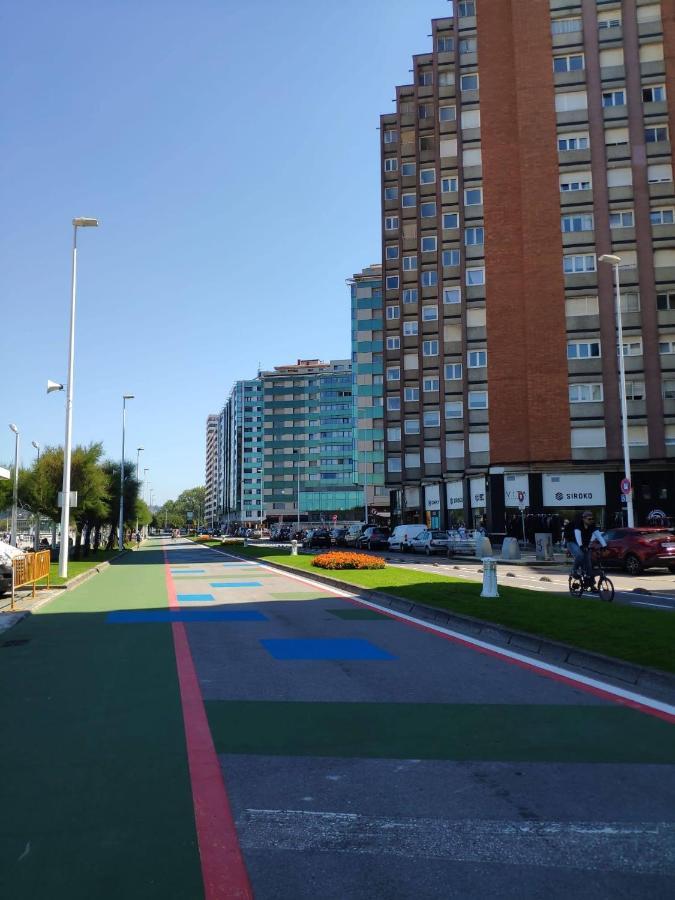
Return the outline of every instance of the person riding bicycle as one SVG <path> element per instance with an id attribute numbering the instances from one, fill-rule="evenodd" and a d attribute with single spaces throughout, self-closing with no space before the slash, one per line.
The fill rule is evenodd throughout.
<path id="1" fill-rule="evenodd" d="M 603 547 L 607 546 L 606 541 L 600 531 L 595 527 L 593 511 L 585 510 L 580 518 L 566 533 L 567 547 L 574 560 L 572 575 L 582 575 L 587 578 L 592 590 L 595 590 L 595 581 L 593 571 L 591 544 L 596 541 Z"/>

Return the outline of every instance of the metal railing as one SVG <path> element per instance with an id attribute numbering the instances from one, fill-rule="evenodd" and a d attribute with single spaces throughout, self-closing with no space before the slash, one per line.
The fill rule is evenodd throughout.
<path id="1" fill-rule="evenodd" d="M 37 552 L 27 553 L 22 556 L 12 559 L 12 577 L 11 610 L 14 611 L 15 593 L 16 589 L 32 584 L 32 597 L 35 597 L 37 581 L 47 578 L 47 589 L 50 585 L 50 559 L 51 555 L 49 549 Z"/>

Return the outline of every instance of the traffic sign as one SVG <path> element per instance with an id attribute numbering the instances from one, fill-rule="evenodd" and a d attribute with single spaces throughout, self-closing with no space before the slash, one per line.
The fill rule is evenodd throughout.
<path id="1" fill-rule="evenodd" d="M 624 478 L 621 482 L 620 488 L 622 494 L 627 495 L 631 493 L 632 487 L 630 479 Z"/>

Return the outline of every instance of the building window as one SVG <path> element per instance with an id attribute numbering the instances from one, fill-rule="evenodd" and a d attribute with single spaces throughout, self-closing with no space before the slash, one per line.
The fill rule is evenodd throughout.
<path id="1" fill-rule="evenodd" d="M 456 211 L 452 213 L 444 213 L 442 217 L 442 225 L 443 229 L 457 229 L 459 226 L 459 215 Z"/>
<path id="2" fill-rule="evenodd" d="M 645 128 L 645 142 L 648 143 L 664 142 L 668 141 L 668 127 L 665 125 L 657 125 Z"/>
<path id="3" fill-rule="evenodd" d="M 403 256 L 403 271 L 412 271 L 417 269 L 417 256 L 415 255 Z"/>
<path id="4" fill-rule="evenodd" d="M 661 311 L 675 311 L 675 292 L 665 292 L 656 294 L 657 309 Z"/>
<path id="5" fill-rule="evenodd" d="M 558 150 L 564 152 L 568 151 L 585 150 L 589 148 L 589 135 L 585 133 L 581 134 L 558 136 Z"/>
<path id="6" fill-rule="evenodd" d="M 482 205 L 483 202 L 482 188 L 471 188 L 464 191 L 465 206 Z"/>
<path id="7" fill-rule="evenodd" d="M 418 299 L 418 288 L 409 288 L 403 290 L 403 303 L 417 303 Z"/>
<path id="8" fill-rule="evenodd" d="M 622 211 L 610 212 L 609 219 L 610 228 L 630 228 L 634 227 L 634 214 L 632 210 L 624 210 Z"/>
<path id="9" fill-rule="evenodd" d="M 601 12 L 598 16 L 598 29 L 602 30 L 604 29 L 621 28 L 622 22 L 620 10 L 612 10 L 605 12 Z"/>
<path id="10" fill-rule="evenodd" d="M 387 411 L 396 411 L 400 410 L 400 397 L 396 396 L 387 397 Z"/>
<path id="11" fill-rule="evenodd" d="M 460 54 L 475 53 L 477 50 L 477 39 L 473 37 L 459 39 L 458 48 Z"/>
<path id="12" fill-rule="evenodd" d="M 672 208 L 666 207 L 668 208 L 656 208 L 651 210 L 650 215 L 650 220 L 652 225 L 671 225 L 675 223 L 675 210 Z"/>
<path id="13" fill-rule="evenodd" d="M 595 255 L 587 255 L 569 255 L 563 257 L 563 270 L 565 274 L 571 274 L 589 272 L 596 272 L 596 259 Z"/>
<path id="14" fill-rule="evenodd" d="M 459 249 L 451 249 L 442 251 L 442 263 L 444 267 L 456 267 L 460 265 L 460 253 Z"/>
<path id="15" fill-rule="evenodd" d="M 420 209 L 420 214 L 422 218 L 432 218 L 436 216 L 436 203 L 432 201 L 422 202 Z"/>
<path id="16" fill-rule="evenodd" d="M 418 115 L 419 119 L 428 119 L 433 118 L 434 113 L 434 109 L 433 104 L 424 103 L 419 105 L 418 110 Z"/>
<path id="17" fill-rule="evenodd" d="M 645 387 L 644 382 L 634 381 L 626 381 L 626 399 L 629 400 L 640 401 L 644 399 L 645 395 Z"/>
<path id="18" fill-rule="evenodd" d="M 621 90 L 613 90 L 602 92 L 602 103 L 603 107 L 609 107 L 625 105 L 625 92 L 622 88 Z"/>
<path id="19" fill-rule="evenodd" d="M 670 335 L 666 335 L 663 339 L 659 341 L 659 353 L 663 355 L 667 354 L 671 354 L 675 353 L 675 336 Z M 640 342 L 640 354 L 641 352 L 641 340 Z"/>
<path id="20" fill-rule="evenodd" d="M 403 322 L 403 336 L 416 336 L 418 333 L 418 322 L 416 321 L 409 320 Z"/>
<path id="21" fill-rule="evenodd" d="M 450 86 L 454 86 L 455 82 L 455 73 L 451 70 L 447 69 L 445 70 L 440 70 L 438 74 L 438 80 L 439 86 L 446 87 Z"/>
<path id="22" fill-rule="evenodd" d="M 664 400 L 675 400 L 675 380 L 667 380 L 662 383 L 662 395 Z M 642 397 L 638 398 L 642 400 Z M 644 390 L 643 391 L 643 397 L 644 395 Z"/>
<path id="23" fill-rule="evenodd" d="M 467 364 L 469 369 L 485 367 L 487 364 L 487 352 L 486 348 L 481 350 L 477 350 L 469 351 L 467 355 Z"/>
<path id="24" fill-rule="evenodd" d="M 567 344 L 567 358 L 570 360 L 582 359 L 599 358 L 601 354 L 599 341 L 574 341 Z"/>
<path id="25" fill-rule="evenodd" d="M 460 89 L 463 91 L 474 91 L 479 89 L 479 77 L 477 72 L 460 75 Z"/>
<path id="26" fill-rule="evenodd" d="M 422 321 L 433 321 L 438 320 L 438 307 L 435 305 L 426 305 L 422 307 Z"/>
<path id="27" fill-rule="evenodd" d="M 622 354 L 624 357 L 631 356 L 638 356 L 642 355 L 642 339 L 629 340 L 625 340 L 622 344 Z M 618 346 L 617 348 L 617 355 L 618 353 Z"/>
<path id="28" fill-rule="evenodd" d="M 394 186 L 389 187 L 385 187 L 384 192 L 384 197 L 385 201 L 390 201 L 398 199 L 398 188 Z"/>
<path id="29" fill-rule="evenodd" d="M 415 402 L 419 401 L 419 388 L 415 387 L 405 387 L 404 390 L 404 398 L 405 402 Z"/>
<path id="30" fill-rule="evenodd" d="M 586 191 L 591 190 L 591 183 L 590 176 L 581 176 L 569 176 L 566 178 L 560 180 L 560 192 L 575 191 Z"/>
<path id="31" fill-rule="evenodd" d="M 398 134 L 396 130 L 385 130 L 384 132 L 383 139 L 385 144 L 391 144 L 396 142 L 398 138 Z"/>
<path id="32" fill-rule="evenodd" d="M 488 408 L 488 391 L 468 391 L 468 409 L 480 409 L 480 410 Z"/>
<path id="33" fill-rule="evenodd" d="M 557 34 L 571 33 L 583 30 L 582 29 L 582 21 L 580 17 L 570 17 L 568 18 L 561 18 L 553 19 L 551 23 L 551 34 Z"/>
<path id="34" fill-rule="evenodd" d="M 439 377 L 427 377 L 423 379 L 423 392 L 439 392 Z"/>
<path id="35" fill-rule="evenodd" d="M 445 288 L 443 291 L 443 304 L 457 304 L 461 303 L 461 289 L 458 287 L 454 287 L 452 288 Z"/>
<path id="36" fill-rule="evenodd" d="M 423 423 L 424 427 L 440 427 L 440 411 L 436 410 L 424 410 L 423 415 Z"/>
<path id="37" fill-rule="evenodd" d="M 565 215 L 561 217 L 561 228 L 563 233 L 593 231 L 593 214 L 578 214 Z"/>
<path id="38" fill-rule="evenodd" d="M 420 70 L 418 74 L 418 84 L 422 86 L 429 86 L 433 84 L 433 75 L 432 70 L 428 69 L 429 70 Z"/>
<path id="39" fill-rule="evenodd" d="M 436 286 L 438 281 L 437 272 L 434 270 L 426 270 L 421 272 L 421 282 L 423 287 L 431 287 Z"/>
<path id="40" fill-rule="evenodd" d="M 423 356 L 428 357 L 433 357 L 438 355 L 439 348 L 439 344 L 438 340 L 429 340 L 423 341 L 422 350 L 423 348 Z"/>
<path id="41" fill-rule="evenodd" d="M 401 456 L 389 456 L 387 460 L 387 467 L 389 472 L 401 472 Z"/>
<path id="42" fill-rule="evenodd" d="M 444 366 L 444 376 L 446 381 L 453 380 L 462 380 L 462 363 L 451 363 Z"/>
<path id="43" fill-rule="evenodd" d="M 434 142 L 435 140 L 433 136 L 424 135 L 420 137 L 419 142 L 419 148 L 421 152 L 433 152 L 435 149 Z"/>
<path id="44" fill-rule="evenodd" d="M 555 73 L 563 73 L 575 71 L 580 71 L 584 69 L 584 58 L 583 54 L 571 54 L 569 55 L 554 56 L 553 61 L 553 69 Z"/>
<path id="45" fill-rule="evenodd" d="M 450 401 L 445 403 L 445 419 L 457 419 L 463 417 L 463 407 L 461 401 Z"/>
<path id="46" fill-rule="evenodd" d="M 394 157 L 391 157 L 384 160 L 384 172 L 394 172 L 398 171 L 398 159 Z"/>
<path id="47" fill-rule="evenodd" d="M 401 164 L 401 173 L 402 177 L 406 177 L 415 176 L 416 170 L 416 162 L 406 162 Z"/>
<path id="48" fill-rule="evenodd" d="M 442 193 L 456 193 L 458 188 L 458 181 L 457 177 L 443 177 L 441 180 L 441 189 Z"/>
<path id="49" fill-rule="evenodd" d="M 642 98 L 644 103 L 655 102 L 663 102 L 666 98 L 665 85 L 653 85 L 642 89 Z"/>
<path id="50" fill-rule="evenodd" d="M 386 316 L 387 320 L 394 320 L 400 318 L 400 307 L 397 305 L 390 305 L 386 307 Z"/>
<path id="51" fill-rule="evenodd" d="M 484 245 L 484 229 L 481 225 L 477 227 L 470 227 L 465 229 L 465 243 L 467 246 L 476 245 Z"/>
<path id="52" fill-rule="evenodd" d="M 396 350 L 400 349 L 400 337 L 396 336 L 389 336 L 386 340 L 386 344 L 387 350 Z"/>
<path id="53" fill-rule="evenodd" d="M 448 105 L 439 107 L 439 118 L 440 122 L 452 122 L 456 120 L 456 108 L 453 104 L 452 106 Z"/>
<path id="54" fill-rule="evenodd" d="M 386 290 L 394 290 L 398 289 L 399 285 L 399 275 L 391 275 L 386 277 Z"/>
<path id="55" fill-rule="evenodd" d="M 398 245 L 388 245 L 386 248 L 386 259 L 391 260 L 398 259 L 399 255 L 399 249 Z"/>
<path id="56" fill-rule="evenodd" d="M 386 372 L 386 377 L 388 382 L 400 380 L 400 367 L 396 366 L 394 367 L 387 367 Z"/>
<path id="57" fill-rule="evenodd" d="M 573 384 L 569 385 L 569 399 L 571 403 L 601 402 L 603 399 L 603 387 L 601 383 L 591 383 L 589 384 Z"/>
<path id="58" fill-rule="evenodd" d="M 452 37 L 443 35 L 437 37 L 437 52 L 451 52 L 454 48 L 454 42 Z"/>
<path id="59" fill-rule="evenodd" d="M 420 434 L 420 423 L 418 417 L 413 419 L 404 419 L 404 430 L 405 434 L 411 435 Z"/>
<path id="60" fill-rule="evenodd" d="M 399 216 L 389 216 L 384 218 L 385 224 L 384 226 L 386 231 L 398 230 L 399 226 Z"/>
<path id="61" fill-rule="evenodd" d="M 407 208 L 415 207 L 417 202 L 417 198 L 415 193 L 403 193 L 401 200 L 402 207 Z"/>
<path id="62" fill-rule="evenodd" d="M 387 440 L 391 442 L 396 442 L 400 441 L 401 437 L 401 429 L 399 425 L 394 427 L 387 427 Z"/>
<path id="63" fill-rule="evenodd" d="M 621 292 L 620 307 L 622 314 L 640 312 L 640 297 L 638 293 L 627 292 L 625 293 Z"/>
<path id="64" fill-rule="evenodd" d="M 458 2 L 458 13 L 459 17 L 475 17 L 476 13 L 475 4 L 475 0 L 467 0 L 467 2 Z"/>
<path id="65" fill-rule="evenodd" d="M 467 286 L 476 286 L 485 284 L 485 271 L 484 267 L 466 268 L 466 282 Z"/>
<path id="66" fill-rule="evenodd" d="M 420 184 L 428 184 L 435 183 L 436 179 L 436 170 L 433 168 L 425 168 L 420 170 Z"/>
<path id="67" fill-rule="evenodd" d="M 437 238 L 434 234 L 433 236 L 423 236 L 421 240 L 421 252 L 436 252 L 437 248 Z"/>

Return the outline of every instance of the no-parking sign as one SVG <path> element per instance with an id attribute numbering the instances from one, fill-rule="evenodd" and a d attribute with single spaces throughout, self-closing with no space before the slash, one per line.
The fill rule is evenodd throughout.
<path id="1" fill-rule="evenodd" d="M 631 493 L 632 487 L 630 479 L 624 478 L 621 482 L 620 486 L 622 494 L 627 495 Z"/>

